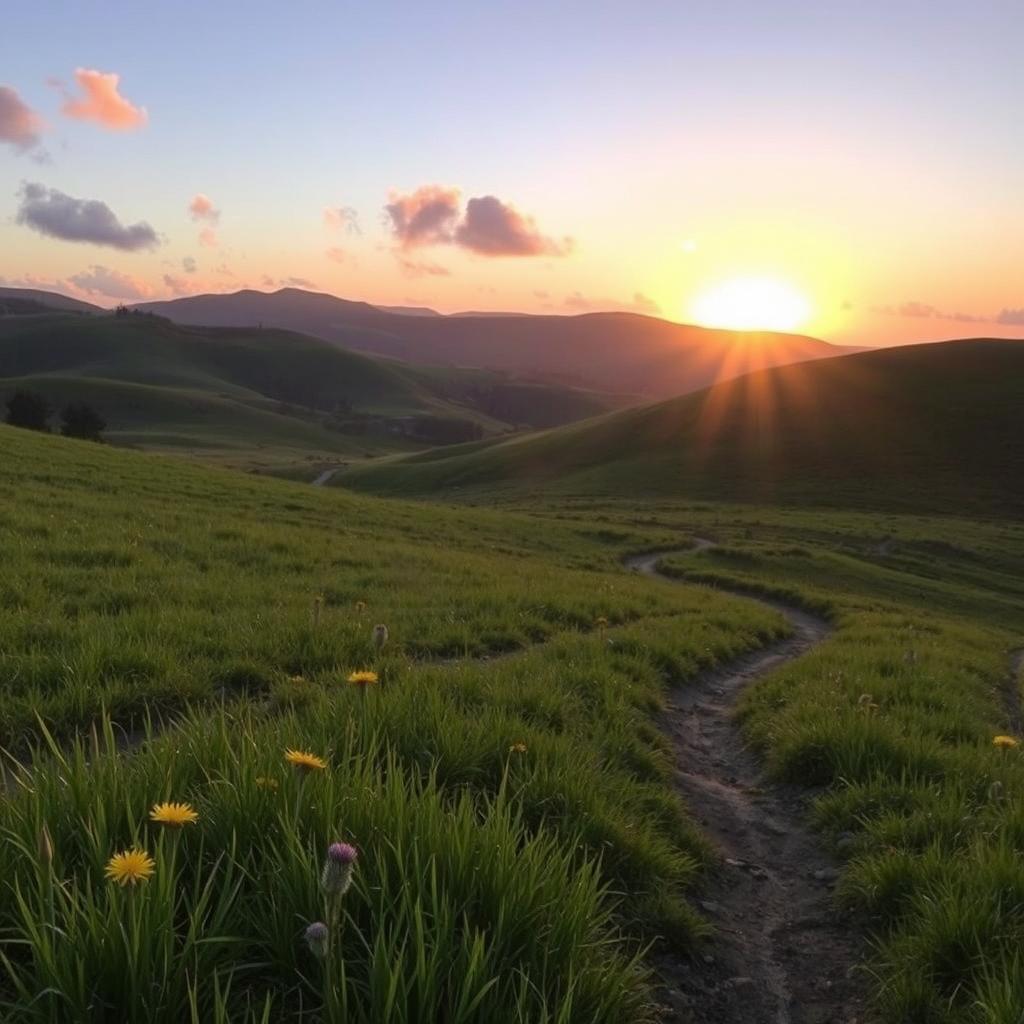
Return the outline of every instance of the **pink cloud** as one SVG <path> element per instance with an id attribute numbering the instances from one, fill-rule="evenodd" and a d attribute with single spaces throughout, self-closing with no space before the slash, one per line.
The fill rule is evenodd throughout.
<path id="1" fill-rule="evenodd" d="M 120 76 L 115 73 L 105 73 L 97 70 L 78 68 L 74 75 L 83 95 L 77 98 L 67 93 L 62 112 L 73 119 L 94 121 L 111 130 L 131 130 L 144 126 L 149 119 L 146 109 L 136 106 L 118 93 Z"/>
<path id="2" fill-rule="evenodd" d="M 459 212 L 459 190 L 435 185 L 426 185 L 407 195 L 392 192 L 384 209 L 391 222 L 393 236 L 401 247 L 407 249 L 423 245 L 451 242 L 455 223 Z"/>
<path id="3" fill-rule="evenodd" d="M 189 293 L 190 289 L 189 283 L 183 279 L 169 274 L 163 274 L 163 282 L 167 291 L 174 296 L 180 296 Z"/>
<path id="4" fill-rule="evenodd" d="M 469 199 L 464 217 L 455 234 L 455 242 L 473 252 L 485 256 L 514 256 L 563 255 L 572 249 L 572 241 L 568 239 L 558 242 L 541 234 L 533 219 L 518 212 L 515 208 L 493 196 Z"/>
<path id="5" fill-rule="evenodd" d="M 437 276 L 450 276 L 450 271 L 442 265 L 429 261 L 413 260 L 398 254 L 399 265 L 403 273 L 410 277 Z"/>
<path id="6" fill-rule="evenodd" d="M 406 250 L 427 245 L 452 244 L 481 256 L 564 256 L 573 249 L 572 239 L 555 240 L 541 233 L 533 219 L 521 213 L 514 207 L 492 195 L 470 198 L 460 217 L 460 195 L 458 189 L 428 184 L 408 194 L 392 192 L 384 210 L 390 221 L 393 236 L 400 249 Z"/>
<path id="7" fill-rule="evenodd" d="M 20 150 L 30 150 L 39 143 L 39 133 L 43 126 L 42 119 L 31 110 L 21 99 L 19 95 L 14 89 L 7 86 L 0 86 L 0 141 L 8 142 Z"/>
<path id="8" fill-rule="evenodd" d="M 212 200 L 206 194 L 198 193 L 189 201 L 188 210 L 193 220 L 197 222 L 204 221 L 211 224 L 217 224 L 220 216 L 220 211 L 216 209 Z"/>
<path id="9" fill-rule="evenodd" d="M 67 279 L 82 292 L 92 295 L 102 295 L 117 299 L 137 300 L 146 298 L 152 295 L 152 289 L 145 281 L 101 265 L 93 265 L 90 269 L 71 276 Z"/>
<path id="10" fill-rule="evenodd" d="M 198 238 L 200 245 L 207 247 L 218 247 L 219 241 L 216 231 L 211 227 L 205 227 L 200 232 Z"/>
<path id="11" fill-rule="evenodd" d="M 332 261 L 341 264 L 349 261 L 349 254 L 343 249 L 339 247 L 331 247 L 326 250 L 325 256 Z"/>

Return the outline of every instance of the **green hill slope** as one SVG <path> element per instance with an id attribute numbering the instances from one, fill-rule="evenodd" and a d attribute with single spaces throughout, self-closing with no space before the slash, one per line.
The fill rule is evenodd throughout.
<path id="1" fill-rule="evenodd" d="M 0 318 L 0 395 L 22 386 L 43 392 L 54 405 L 83 400 L 96 405 L 108 421 L 114 442 L 225 453 L 248 460 L 255 449 L 265 462 L 268 449 L 279 449 L 287 462 L 298 451 L 315 458 L 357 457 L 508 430 L 517 425 L 543 426 L 602 411 L 609 406 L 601 397 L 554 387 L 521 394 L 523 387 L 494 375 L 411 367 L 346 351 L 315 338 L 276 329 L 183 327 L 153 316 L 79 316 L 57 313 Z"/>
<path id="2" fill-rule="evenodd" d="M 1005 514 L 1024 508 L 1024 431 L 1018 422 L 1024 402 L 1024 342 L 974 340 L 885 350 L 762 371 L 679 399 L 617 413 L 576 425 L 497 443 L 460 447 L 351 470 L 337 480 L 342 485 L 391 494 L 478 493 L 480 489 L 625 496 L 680 496 L 751 501 L 892 507 Z"/>

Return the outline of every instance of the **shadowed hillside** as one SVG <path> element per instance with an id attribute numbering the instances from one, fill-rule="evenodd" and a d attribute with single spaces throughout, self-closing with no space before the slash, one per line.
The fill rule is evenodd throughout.
<path id="1" fill-rule="evenodd" d="M 441 316 L 434 313 L 396 312 L 323 294 L 288 288 L 271 294 L 248 290 L 228 295 L 209 294 L 138 306 L 184 324 L 262 325 L 301 330 L 349 348 L 415 362 L 492 369 L 606 391 L 635 393 L 652 399 L 673 396 L 764 367 L 832 356 L 852 351 L 799 335 L 734 332 L 689 326 L 631 313 L 590 313 L 576 316 L 485 314 Z"/>
<path id="2" fill-rule="evenodd" d="M 464 446 L 351 471 L 338 480 L 345 486 L 394 494 L 424 494 L 489 487 L 512 491 L 542 488 L 555 493 L 636 496 L 681 496 L 751 501 L 870 506 L 1010 514 L 1024 508 L 1024 432 L 1017 424 L 1024 401 L 1024 342 L 976 340 L 891 349 L 759 372 L 680 399 L 610 415 L 581 424 L 503 442 Z"/>
<path id="3" fill-rule="evenodd" d="M 497 374 L 416 367 L 350 352 L 315 338 L 275 329 L 185 327 L 154 316 L 78 316 L 61 311 L 0 318 L 0 396 L 22 386 L 42 392 L 55 405 L 82 400 L 95 404 L 109 422 L 112 439 L 125 443 L 195 448 L 279 445 L 331 454 L 362 455 L 488 435 L 520 426 L 544 427 L 599 413 L 628 400 L 561 387 L 523 384 Z"/>

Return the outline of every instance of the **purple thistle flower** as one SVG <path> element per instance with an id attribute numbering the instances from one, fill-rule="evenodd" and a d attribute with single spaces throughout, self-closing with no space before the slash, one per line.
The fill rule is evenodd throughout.
<path id="1" fill-rule="evenodd" d="M 340 897 L 347 891 L 351 884 L 355 864 L 358 854 L 356 848 L 346 843 L 337 842 L 330 845 L 328 849 L 321 876 L 321 887 L 327 895 Z"/>
<path id="2" fill-rule="evenodd" d="M 358 855 L 357 849 L 348 843 L 337 842 L 330 845 L 327 852 L 328 859 L 339 864 L 346 865 L 354 863 Z"/>
<path id="3" fill-rule="evenodd" d="M 329 930 L 326 924 L 318 921 L 310 924 L 305 931 L 305 940 L 312 953 L 319 958 L 324 958 L 327 952 L 329 935 Z"/>

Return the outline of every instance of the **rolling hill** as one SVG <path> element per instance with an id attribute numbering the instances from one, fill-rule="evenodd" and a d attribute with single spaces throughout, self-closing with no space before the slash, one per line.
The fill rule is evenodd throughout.
<path id="1" fill-rule="evenodd" d="M 890 349 L 762 371 L 671 401 L 623 411 L 567 427 L 503 441 L 460 446 L 351 470 L 335 480 L 339 485 L 387 494 L 538 494 L 690 498 L 1010 515 L 1024 511 L 1024 432 L 1019 421 L 1024 402 L 1024 342 L 980 339 Z"/>
<path id="2" fill-rule="evenodd" d="M 285 449 L 288 462 L 300 453 L 334 461 L 499 433 L 524 425 L 539 427 L 595 414 L 626 400 L 567 389 L 523 384 L 492 374 L 415 367 L 350 352 L 315 338 L 275 329 L 185 327 L 154 316 L 77 315 L 54 312 L 0 317 L 0 396 L 22 386 L 42 392 L 56 406 L 83 400 L 94 404 L 108 421 L 110 438 L 117 443 L 180 449 L 250 465 L 253 452 L 260 452 L 257 462 L 267 462 L 270 449 Z"/>
<path id="3" fill-rule="evenodd" d="M 438 315 L 432 311 L 405 310 L 398 312 L 325 294 L 287 288 L 270 294 L 246 289 L 232 294 L 208 294 L 137 306 L 181 323 L 239 326 L 263 325 L 305 332 L 347 348 L 417 363 L 483 368 L 605 391 L 633 393 L 651 399 L 674 396 L 761 368 L 853 352 L 806 336 L 769 333 L 735 332 L 688 326 L 630 313 L 589 313 L 576 316 L 487 314 Z"/>

